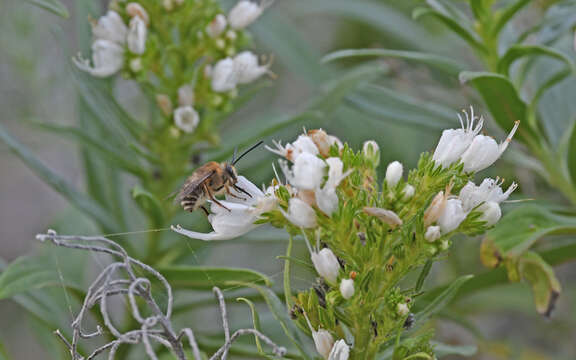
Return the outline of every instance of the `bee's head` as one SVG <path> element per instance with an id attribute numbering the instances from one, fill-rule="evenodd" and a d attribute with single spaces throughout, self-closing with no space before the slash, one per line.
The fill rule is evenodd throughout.
<path id="1" fill-rule="evenodd" d="M 237 174 L 236 170 L 234 166 L 228 163 L 225 163 L 224 166 L 224 172 L 226 177 L 230 179 L 231 182 L 235 183 L 237 180 Z"/>

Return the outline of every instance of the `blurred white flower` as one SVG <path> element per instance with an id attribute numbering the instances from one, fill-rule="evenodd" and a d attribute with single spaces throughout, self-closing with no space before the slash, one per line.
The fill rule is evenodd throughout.
<path id="1" fill-rule="evenodd" d="M 397 306 L 397 311 L 398 315 L 402 316 L 406 316 L 410 312 L 409 308 L 406 303 L 398 303 Z"/>
<path id="2" fill-rule="evenodd" d="M 332 348 L 334 344 L 334 340 L 331 334 L 327 330 L 321 329 L 315 330 L 312 326 L 306 314 L 304 314 L 306 320 L 313 337 L 313 340 L 317 351 L 324 359 L 328 359 Z"/>
<path id="3" fill-rule="evenodd" d="M 228 15 L 228 19 L 230 26 L 234 29 L 241 29 L 245 28 L 251 24 L 261 15 L 263 11 L 272 1 L 263 1 L 262 3 L 258 4 L 254 2 L 246 0 L 241 0 L 231 9 Z"/>
<path id="4" fill-rule="evenodd" d="M 176 126 L 183 131 L 187 133 L 192 133 L 196 128 L 199 122 L 199 116 L 197 112 L 193 107 L 189 106 L 183 106 L 177 108 L 174 112 L 174 121 Z"/>
<path id="5" fill-rule="evenodd" d="M 129 67 L 130 65 L 130 70 L 131 70 L 136 73 L 136 72 L 140 72 L 143 69 L 142 62 L 141 58 L 133 58 L 130 62 Z"/>
<path id="6" fill-rule="evenodd" d="M 226 195 L 226 201 L 220 201 L 228 210 L 215 203 L 211 203 L 211 214 L 207 217 L 214 231 L 210 233 L 200 233 L 184 229 L 179 225 L 171 226 L 172 230 L 188 237 L 205 241 L 218 240 L 229 240 L 243 235 L 259 226 L 255 221 L 259 219 L 262 213 L 273 210 L 277 204 L 277 200 L 272 193 L 263 193 L 258 187 L 242 176 L 238 176 L 237 186 L 243 189 L 251 195 L 251 198 L 242 193 L 237 191 L 232 188 L 230 190 L 235 196 Z"/>
<path id="7" fill-rule="evenodd" d="M 463 211 L 462 202 L 460 199 L 448 199 L 444 209 L 437 221 L 442 233 L 445 234 L 454 230 L 458 228 L 458 227 L 467 216 L 467 212 Z"/>
<path id="8" fill-rule="evenodd" d="M 114 42 L 118 44 L 123 45 L 126 41 L 126 37 L 128 29 L 120 15 L 116 11 L 109 10 L 106 15 L 98 19 L 97 23 L 92 25 L 92 30 L 95 40 L 106 40 Z"/>
<path id="9" fill-rule="evenodd" d="M 407 183 L 402 192 L 402 199 L 405 200 L 411 199 L 415 192 L 415 189 L 412 185 L 408 184 Z"/>
<path id="10" fill-rule="evenodd" d="M 268 72 L 269 65 L 259 65 L 258 57 L 253 53 L 249 51 L 243 51 L 234 57 L 234 69 L 236 78 L 238 83 L 242 84 L 246 84 L 254 81 L 263 75 Z"/>
<path id="11" fill-rule="evenodd" d="M 216 63 L 211 72 L 211 78 L 212 76 L 211 84 L 212 90 L 216 92 L 226 92 L 231 91 L 235 89 L 237 84 L 237 80 L 235 70 L 234 60 L 230 58 L 226 58 L 221 60 Z"/>
<path id="12" fill-rule="evenodd" d="M 502 215 L 500 206 L 497 202 L 489 201 L 482 204 L 478 209 L 478 211 L 482 212 L 482 216 L 480 218 L 481 221 L 485 221 L 487 226 L 492 226 L 496 224 L 500 219 Z"/>
<path id="13" fill-rule="evenodd" d="M 354 295 L 355 291 L 354 284 L 354 280 L 352 279 L 343 279 L 340 284 L 340 287 L 339 287 L 342 297 L 347 300 L 351 298 Z"/>
<path id="14" fill-rule="evenodd" d="M 426 229 L 425 238 L 428 242 L 433 242 L 440 238 L 441 236 L 440 226 L 430 226 Z"/>
<path id="15" fill-rule="evenodd" d="M 371 161 L 374 165 L 374 166 L 378 166 L 380 162 L 380 150 L 379 146 L 377 142 L 373 140 L 370 140 L 363 143 L 362 151 L 364 156 Z"/>
<path id="16" fill-rule="evenodd" d="M 400 180 L 401 180 L 403 173 L 403 167 L 401 163 L 397 161 L 392 161 L 387 167 L 386 173 L 385 176 L 386 182 L 390 188 L 395 187 Z"/>
<path id="17" fill-rule="evenodd" d="M 328 360 L 347 360 L 349 357 L 350 348 L 349 347 L 343 339 L 339 339 L 341 340 L 336 341 L 332 348 L 328 357 Z"/>
<path id="18" fill-rule="evenodd" d="M 438 164 L 445 168 L 457 161 L 470 145 L 475 137 L 482 129 L 484 118 L 480 117 L 475 127 L 474 123 L 476 119 L 473 107 L 470 105 L 470 114 L 463 110 L 463 112 L 466 118 L 465 124 L 459 113 L 458 115 L 461 125 L 461 129 L 448 129 L 443 131 L 440 139 L 433 155 L 433 160 Z"/>
<path id="19" fill-rule="evenodd" d="M 194 103 L 194 92 L 192 86 L 188 85 L 182 85 L 178 90 L 178 101 L 180 106 L 192 106 Z"/>
<path id="20" fill-rule="evenodd" d="M 282 211 L 287 220 L 296 226 L 304 228 L 312 228 L 317 225 L 316 214 L 313 208 L 301 199 L 295 198 L 291 198 L 289 201 L 288 212 Z"/>
<path id="21" fill-rule="evenodd" d="M 219 36 L 219 35 L 223 33 L 227 26 L 227 22 L 226 18 L 223 14 L 219 14 L 210 22 L 211 23 L 207 26 L 206 31 L 210 37 L 214 38 Z"/>
<path id="22" fill-rule="evenodd" d="M 172 114 L 173 109 L 173 105 L 171 100 L 169 96 L 165 94 L 157 94 L 156 97 L 156 102 L 158 106 L 161 110 L 164 115 L 168 116 Z"/>
<path id="23" fill-rule="evenodd" d="M 147 30 L 146 25 L 143 19 L 138 16 L 136 16 L 131 19 L 130 23 L 130 27 L 128 31 L 127 38 L 127 42 L 128 48 L 132 53 L 140 55 L 144 53 L 146 48 Z"/>
<path id="24" fill-rule="evenodd" d="M 297 157 L 304 153 L 308 153 L 314 155 L 319 154 L 319 150 L 315 143 L 309 136 L 305 135 L 300 135 L 294 143 L 289 143 L 284 146 L 278 141 L 273 140 L 274 147 L 265 146 L 266 149 L 274 153 L 284 157 L 289 160 L 293 162 L 297 159 Z"/>
<path id="25" fill-rule="evenodd" d="M 116 73 L 122 69 L 124 61 L 124 48 L 116 43 L 108 40 L 96 40 L 92 45 L 92 66 L 88 59 L 84 59 L 80 54 L 72 60 L 80 70 L 85 71 L 96 77 L 107 77 Z"/>
<path id="26" fill-rule="evenodd" d="M 468 148 L 461 156 L 461 160 L 464 165 L 464 172 L 476 172 L 485 169 L 491 165 L 501 156 L 508 146 L 519 125 L 519 121 L 516 121 L 507 138 L 503 142 L 499 144 L 491 137 L 483 135 L 476 135 Z"/>
<path id="27" fill-rule="evenodd" d="M 133 18 L 136 17 L 140 17 L 142 21 L 143 20 L 146 25 L 150 23 L 149 18 L 149 16 L 147 12 L 142 6 L 142 5 L 136 2 L 131 2 L 126 5 L 126 11 L 129 16 L 129 17 Z"/>

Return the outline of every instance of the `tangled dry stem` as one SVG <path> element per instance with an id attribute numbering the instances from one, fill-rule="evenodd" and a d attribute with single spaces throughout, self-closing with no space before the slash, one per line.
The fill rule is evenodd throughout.
<path id="1" fill-rule="evenodd" d="M 67 339 L 59 330 L 54 331 L 58 338 L 63 342 L 70 353 L 72 360 L 91 360 L 108 351 L 108 360 L 114 359 L 118 348 L 123 344 L 142 344 L 148 357 L 154 360 L 158 359 L 155 348 L 162 346 L 167 348 L 180 360 L 187 360 L 184 348 L 186 339 L 192 352 L 193 358 L 197 360 L 201 359 L 200 350 L 192 329 L 185 328 L 176 333 L 171 323 L 173 304 L 173 291 L 167 280 L 155 269 L 129 256 L 119 244 L 104 237 L 74 236 L 58 236 L 55 231 L 50 230 L 45 234 L 36 235 L 41 242 L 49 241 L 58 246 L 111 255 L 116 261 L 106 266 L 89 287 L 80 310 L 72 323 L 72 340 Z M 270 346 L 275 355 L 282 356 L 286 353 L 286 349 L 277 345 L 265 335 L 255 329 L 240 329 L 230 335 L 224 296 L 217 286 L 213 290 L 218 299 L 225 337 L 225 342 L 209 360 L 225 360 L 234 341 L 242 335 L 254 335 Z M 138 322 L 140 328 L 123 332 L 115 326 L 110 315 L 108 300 L 114 296 L 125 296 L 132 316 Z M 88 356 L 81 355 L 78 348 L 79 340 L 95 338 L 104 335 L 105 330 L 116 339 L 97 348 Z M 86 332 L 82 326 L 90 309 L 98 305 L 103 321 L 103 326 L 98 325 L 95 331 Z M 151 278 L 159 281 L 164 290 L 167 301 L 164 309 L 157 303 L 153 295 Z M 137 303 L 138 298 L 143 300 L 150 315 L 144 315 Z M 144 272 L 148 277 L 136 275 Z"/>

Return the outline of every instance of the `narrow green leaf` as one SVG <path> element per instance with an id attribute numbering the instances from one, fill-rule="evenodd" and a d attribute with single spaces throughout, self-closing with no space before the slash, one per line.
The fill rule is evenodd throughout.
<path id="1" fill-rule="evenodd" d="M 135 185 L 131 192 L 132 197 L 143 212 L 145 214 L 152 220 L 152 227 L 158 227 L 163 226 L 164 222 L 164 213 L 159 199 L 158 199 L 151 193 L 142 188 L 140 185 Z"/>
<path id="2" fill-rule="evenodd" d="M 568 167 L 573 185 L 576 189 L 576 119 L 572 126 L 572 128 L 568 143 L 567 162 Z"/>
<path id="3" fill-rule="evenodd" d="M 258 284 L 271 285 L 272 281 L 265 275 L 252 270 L 239 268 L 227 268 L 200 266 L 170 266 L 157 269 L 168 281 L 175 289 L 198 290 L 211 290 L 215 285 L 224 290 L 240 287 L 237 285 L 242 283 L 244 287 Z"/>
<path id="4" fill-rule="evenodd" d="M 415 293 L 419 293 L 422 288 L 425 281 L 429 274 L 432 267 L 433 262 L 432 260 L 428 260 L 424 265 L 417 281 L 415 288 Z"/>
<path id="5" fill-rule="evenodd" d="M 450 74 L 457 74 L 463 70 L 463 66 L 452 59 L 439 55 L 421 52 L 385 49 L 347 49 L 333 52 L 325 56 L 322 60 L 325 63 L 341 59 L 360 57 L 386 57 L 399 58 L 418 62 L 433 66 Z"/>
<path id="6" fill-rule="evenodd" d="M 523 121 L 527 121 L 527 106 L 521 98 L 511 82 L 504 76 L 499 74 L 487 72 L 465 72 L 460 73 L 459 79 L 463 83 L 469 82 L 476 88 L 484 100 L 495 120 L 504 131 L 510 131 L 517 120 Z M 521 123 L 518 132 L 518 139 L 525 141 L 529 138 L 534 139 L 538 139 L 538 135 L 534 133 L 530 126 Z"/>
<path id="7" fill-rule="evenodd" d="M 285 303 L 287 308 L 292 308 L 292 297 L 290 281 L 291 280 L 290 275 L 290 268 L 291 270 L 290 261 L 293 244 L 293 236 L 290 236 L 289 239 L 286 251 L 284 271 L 283 277 L 283 281 L 285 297 Z"/>
<path id="8" fill-rule="evenodd" d="M 551 315 L 557 300 L 561 292 L 561 286 L 556 276 L 552 267 L 547 263 L 537 254 L 533 252 L 527 252 L 521 257 L 519 264 L 519 269 L 521 276 L 531 284 L 534 298 L 534 302 L 539 313 L 547 317 Z"/>
<path id="9" fill-rule="evenodd" d="M 57 269 L 48 261 L 44 261 L 38 257 L 20 257 L 8 266 L 0 275 L 0 299 L 4 299 L 12 297 L 19 294 L 33 290 L 51 286 L 65 286 L 73 288 L 79 288 L 80 286 L 68 277 L 60 277 Z"/>
<path id="10" fill-rule="evenodd" d="M 464 275 L 455 280 L 443 291 L 437 296 L 421 311 L 416 314 L 417 321 L 422 322 L 441 310 L 450 303 L 450 302 L 456 295 L 461 286 L 465 284 L 468 281 L 473 278 L 473 275 Z"/>
<path id="11" fill-rule="evenodd" d="M 257 311 L 256 310 L 254 303 L 248 299 L 242 297 L 238 297 L 236 301 L 241 301 L 246 303 L 250 308 L 252 316 L 253 323 L 254 329 L 255 329 L 261 332 L 261 329 L 259 316 Z M 269 358 L 265 353 L 262 347 L 262 345 L 259 337 L 258 336 L 254 336 L 257 349 L 258 349 L 259 354 L 265 357 Z"/>
<path id="12" fill-rule="evenodd" d="M 76 190 L 63 179 L 47 167 L 34 156 L 25 146 L 20 143 L 7 132 L 4 127 L 0 124 L 0 138 L 9 148 L 17 156 L 46 183 L 63 196 L 75 207 L 102 225 L 109 229 L 119 229 L 116 220 L 109 215 L 104 209 L 93 200 Z"/>
<path id="13" fill-rule="evenodd" d="M 492 35 L 497 37 L 500 32 L 504 27 L 517 13 L 519 11 L 525 6 L 530 3 L 531 0 L 517 0 L 517 1 L 503 10 L 497 14 L 495 24 L 492 29 Z"/>
<path id="14" fill-rule="evenodd" d="M 46 10 L 64 18 L 69 18 L 70 14 L 67 8 L 63 3 L 58 0 L 24 0 L 26 1 L 45 10 Z"/>
<path id="15" fill-rule="evenodd" d="M 542 56 L 550 57 L 558 60 L 564 63 L 568 68 L 573 68 L 572 61 L 565 55 L 561 52 L 549 47 L 537 45 L 531 45 L 517 44 L 510 47 L 500 59 L 498 63 L 498 69 L 500 73 L 509 74 L 510 68 L 513 63 L 518 60 L 525 57 Z"/>

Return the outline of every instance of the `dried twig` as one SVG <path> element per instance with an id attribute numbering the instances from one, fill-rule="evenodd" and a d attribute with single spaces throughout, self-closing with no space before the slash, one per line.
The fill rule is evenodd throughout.
<path id="1" fill-rule="evenodd" d="M 183 341 L 187 339 L 195 360 L 201 359 L 200 351 L 193 330 L 188 328 L 175 332 L 170 321 L 173 305 L 173 293 L 170 284 L 160 273 L 151 267 L 129 256 L 121 246 L 113 241 L 103 237 L 75 236 L 61 236 L 51 229 L 45 234 L 36 235 L 41 242 L 49 241 L 58 246 L 107 254 L 118 260 L 104 268 L 89 287 L 81 308 L 72 323 L 72 339 L 68 340 L 58 329 L 55 334 L 69 350 L 72 360 L 91 360 L 108 350 L 108 360 L 114 359 L 117 350 L 123 344 L 142 344 L 148 357 L 154 360 L 158 359 L 154 348 L 160 345 L 170 349 L 178 360 L 186 360 Z M 286 353 L 286 349 L 277 345 L 264 335 L 255 329 L 240 329 L 230 335 L 225 302 L 221 290 L 215 286 L 213 290 L 218 299 L 225 336 L 225 343 L 209 360 L 225 360 L 232 344 L 239 336 L 247 334 L 255 335 L 271 346 L 275 355 L 282 356 Z M 125 296 L 133 318 L 138 322 L 141 328 L 122 332 L 114 324 L 108 310 L 108 299 L 113 296 Z M 89 339 L 102 336 L 105 328 L 116 339 L 99 347 L 86 357 L 81 355 L 78 350 L 79 339 Z M 95 331 L 85 332 L 82 326 L 89 310 L 98 305 L 102 317 L 104 326 L 97 326 Z M 164 289 L 167 303 L 164 309 L 157 303 L 152 294 L 152 279 L 158 280 Z M 143 299 L 151 315 L 144 316 L 138 306 L 137 298 Z M 149 276 L 137 276 L 137 270 Z"/>

